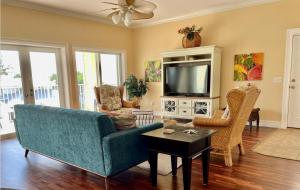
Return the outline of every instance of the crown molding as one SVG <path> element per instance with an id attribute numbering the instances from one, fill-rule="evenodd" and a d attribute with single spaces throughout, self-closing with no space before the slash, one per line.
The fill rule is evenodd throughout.
<path id="1" fill-rule="evenodd" d="M 71 11 L 57 8 L 49 7 L 50 6 L 41 5 L 34 3 L 26 2 L 19 0 L 0 0 L 2 4 L 29 9 L 46 12 L 50 13 L 54 13 L 59 15 L 73 17 L 82 19 L 89 20 L 100 23 L 110 25 L 120 27 L 124 27 L 121 25 L 117 25 L 113 24 L 110 20 L 99 16 L 95 16 L 87 14 L 75 12 L 76 11 Z"/>
<path id="2" fill-rule="evenodd" d="M 228 5 L 221 6 L 207 9 L 192 13 L 179 16 L 177 16 L 169 18 L 156 21 L 155 21 L 144 23 L 135 24 L 131 27 L 134 28 L 140 28 L 150 26 L 159 25 L 161 24 L 173 22 L 180 21 L 192 18 L 203 16 L 216 13 L 224 12 L 232 10 L 238 9 L 255 6 L 271 3 L 278 2 L 281 0 L 253 0 L 255 1 L 239 3 Z"/>
<path id="3" fill-rule="evenodd" d="M 173 17 L 156 21 L 151 21 L 143 23 L 134 23 L 129 27 L 125 28 L 139 28 L 173 22 L 180 21 L 188 19 L 207 15 L 217 13 L 243 8 L 277 2 L 281 0 L 254 0 L 254 1 L 228 5 L 221 6 L 203 10 L 196 12 Z M 118 27 L 126 27 L 121 24 L 116 25 L 112 23 L 112 21 L 108 19 L 99 16 L 95 16 L 91 15 L 67 10 L 41 5 L 34 3 L 25 2 L 20 0 L 0 0 L 3 4 L 19 7 L 35 10 L 58 14 L 60 15 L 73 17 L 88 20 L 94 21 L 100 23 Z"/>

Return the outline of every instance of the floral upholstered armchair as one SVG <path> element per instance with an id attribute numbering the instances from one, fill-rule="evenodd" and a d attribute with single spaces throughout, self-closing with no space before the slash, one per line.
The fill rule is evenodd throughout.
<path id="1" fill-rule="evenodd" d="M 226 95 L 228 106 L 228 113 L 224 113 L 224 111 L 219 110 L 215 112 L 213 118 L 205 118 L 195 117 L 193 120 L 193 125 L 196 127 L 209 127 L 218 131 L 212 136 L 212 153 L 224 156 L 225 164 L 227 166 L 232 166 L 232 157 L 231 152 L 232 148 L 238 145 L 241 155 L 245 154 L 242 138 L 242 133 L 244 129 L 253 108 L 261 91 L 254 86 L 249 87 L 245 88 L 234 89 L 228 92 L 227 97 Z"/>
<path id="2" fill-rule="evenodd" d="M 98 111 L 107 112 L 118 114 L 127 113 L 131 113 L 132 109 L 136 109 L 139 108 L 138 102 L 136 101 L 127 101 L 123 99 L 124 90 L 124 86 L 118 86 L 104 85 L 100 85 L 102 86 L 94 87 L 94 89 L 97 105 L 97 109 Z"/>

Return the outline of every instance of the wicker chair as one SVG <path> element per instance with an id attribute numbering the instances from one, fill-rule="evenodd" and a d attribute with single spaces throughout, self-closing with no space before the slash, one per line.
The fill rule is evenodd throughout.
<path id="1" fill-rule="evenodd" d="M 136 101 L 127 101 L 123 99 L 124 90 L 124 86 L 122 85 L 114 88 L 118 88 L 120 92 L 121 101 L 122 103 L 122 108 L 120 109 L 126 109 L 139 108 L 138 102 Z M 96 108 L 98 111 L 105 112 L 112 112 L 108 110 L 108 109 L 105 105 L 101 104 L 101 99 L 100 92 L 101 88 L 100 86 L 96 87 L 98 86 L 94 87 L 94 91 L 96 99 L 96 104 L 97 102 Z M 116 110 L 115 113 L 118 113 Z M 122 112 L 123 111 L 119 112 L 122 113 Z M 126 112 L 125 110 L 124 112 Z"/>
<path id="2" fill-rule="evenodd" d="M 223 111 L 219 110 L 215 112 L 213 118 L 203 118 L 195 117 L 193 120 L 193 125 L 196 127 L 209 127 L 218 131 L 212 136 L 212 154 L 224 155 L 225 165 L 228 166 L 232 166 L 232 156 L 231 152 L 232 148 L 238 145 L 241 156 L 245 154 L 242 139 L 242 133 L 245 127 L 246 123 L 258 97 L 261 91 L 254 86 L 252 86 L 244 89 L 234 89 L 229 92 L 226 97 L 229 108 L 229 114 L 226 119 L 222 119 Z"/>

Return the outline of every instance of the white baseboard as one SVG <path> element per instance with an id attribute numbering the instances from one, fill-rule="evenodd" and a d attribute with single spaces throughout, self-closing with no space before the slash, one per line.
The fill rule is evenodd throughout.
<path id="1" fill-rule="evenodd" d="M 260 126 L 274 128 L 281 128 L 281 122 L 279 121 L 263 120 L 260 120 Z M 255 125 L 255 122 L 252 123 Z"/>
<path id="2" fill-rule="evenodd" d="M 264 120 L 260 120 L 260 126 L 264 127 L 277 128 L 281 128 L 281 123 L 280 121 Z M 159 116 L 159 117 L 161 116 L 161 112 L 157 112 L 159 111 L 155 112 L 154 111 L 154 116 Z M 253 125 L 256 126 L 256 122 L 253 122 Z"/>

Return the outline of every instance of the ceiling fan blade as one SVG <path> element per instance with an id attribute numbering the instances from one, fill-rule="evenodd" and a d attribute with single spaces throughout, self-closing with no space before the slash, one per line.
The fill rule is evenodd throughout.
<path id="1" fill-rule="evenodd" d="M 112 16 L 119 13 L 121 11 L 115 11 L 106 16 L 109 18 L 112 18 Z"/>
<path id="2" fill-rule="evenodd" d="M 106 8 L 108 9 L 103 9 L 98 12 L 111 11 L 115 11 L 119 9 L 120 8 Z"/>
<path id="3" fill-rule="evenodd" d="M 111 5 L 120 6 L 120 5 L 116 3 L 106 2 L 102 2 L 102 3 Z"/>
<path id="4" fill-rule="evenodd" d="M 148 19 L 152 18 L 154 15 L 154 13 L 153 12 L 149 13 L 145 13 L 139 12 L 135 10 L 134 11 L 132 15 L 132 20 L 135 20 Z"/>
<path id="5" fill-rule="evenodd" d="M 153 3 L 148 1 L 140 0 L 134 0 L 133 6 L 135 7 L 133 8 L 139 12 L 144 13 L 149 13 L 154 12 L 152 11 L 158 7 Z"/>

